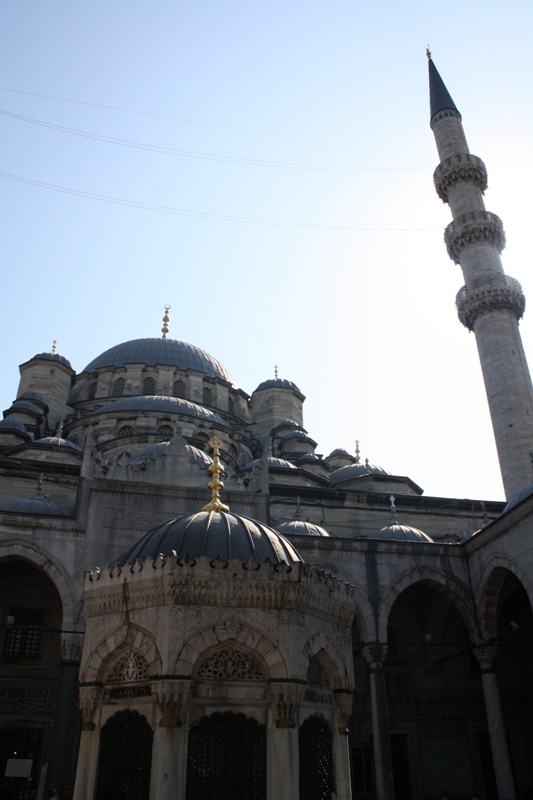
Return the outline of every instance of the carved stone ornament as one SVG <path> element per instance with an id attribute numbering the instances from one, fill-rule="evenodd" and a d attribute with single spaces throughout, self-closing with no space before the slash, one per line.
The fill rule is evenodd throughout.
<path id="1" fill-rule="evenodd" d="M 505 248 L 506 240 L 502 221 L 497 215 L 486 211 L 474 211 L 460 216 L 446 227 L 444 238 L 449 256 L 456 264 L 460 264 L 461 253 L 466 247 L 477 244 L 487 244 L 496 248 L 499 254 Z"/>
<path id="2" fill-rule="evenodd" d="M 366 661 L 367 661 L 370 671 L 381 671 L 383 668 L 387 653 L 387 646 L 377 642 L 374 643 L 369 643 L 362 648 L 362 652 Z"/>
<path id="3" fill-rule="evenodd" d="M 474 648 L 473 652 L 481 668 L 482 672 L 494 672 L 496 667 L 497 647 L 486 645 Z"/>
<path id="4" fill-rule="evenodd" d="M 296 721 L 300 704 L 303 698 L 305 687 L 299 684 L 293 684 L 289 683 L 277 684 L 273 683 L 270 688 L 272 701 L 275 712 L 275 719 L 276 727 L 281 728 L 292 728 L 296 727 Z"/>
<path id="5" fill-rule="evenodd" d="M 108 674 L 106 683 L 131 683 L 135 682 L 146 681 L 148 676 L 148 666 L 146 661 L 142 655 L 135 650 L 130 650 L 116 662 Z"/>
<path id="6" fill-rule="evenodd" d="M 103 691 L 101 687 L 89 686 L 80 686 L 79 693 L 80 708 L 82 717 L 82 730 L 87 731 L 91 731 L 95 729 L 95 716 L 98 709 L 101 704 L 103 695 Z"/>
<path id="7" fill-rule="evenodd" d="M 247 653 L 231 645 L 228 645 L 209 656 L 201 663 L 196 673 L 196 678 L 216 680 L 220 679 L 233 680 L 264 680 L 263 672 L 259 664 Z"/>
<path id="8" fill-rule="evenodd" d="M 450 157 L 441 162 L 436 169 L 433 176 L 435 188 L 438 195 L 444 203 L 448 203 L 448 198 L 449 190 L 459 183 L 472 183 L 476 185 L 483 194 L 487 188 L 487 171 L 484 162 L 476 156 L 469 154 L 458 154 Z"/>
<path id="9" fill-rule="evenodd" d="M 476 280 L 474 285 L 469 292 L 465 286 L 461 288 L 456 297 L 456 305 L 459 319 L 464 326 L 473 332 L 475 322 L 480 316 L 494 310 L 509 309 L 515 314 L 518 320 L 522 318 L 525 308 L 525 298 L 520 283 L 514 278 L 504 275 L 494 275 Z"/>
<path id="10" fill-rule="evenodd" d="M 347 726 L 349 717 L 352 715 L 353 707 L 353 692 L 350 690 L 339 690 L 334 693 L 334 700 L 335 708 L 337 712 L 339 720 L 339 732 L 343 735 L 348 735 L 348 730 Z"/>
<path id="11" fill-rule="evenodd" d="M 180 681 L 164 680 L 162 681 L 154 681 L 151 685 L 152 693 L 160 709 L 161 715 L 159 725 L 162 727 L 181 727 L 186 716 L 186 709 L 190 691 L 190 681 Z"/>

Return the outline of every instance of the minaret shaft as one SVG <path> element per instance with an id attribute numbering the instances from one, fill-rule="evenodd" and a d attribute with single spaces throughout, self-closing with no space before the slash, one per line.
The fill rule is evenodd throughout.
<path id="1" fill-rule="evenodd" d="M 525 307 L 525 300 L 519 283 L 504 273 L 500 255 L 506 243 L 502 222 L 496 215 L 486 211 L 483 196 L 487 183 L 486 167 L 479 158 L 470 154 L 462 126 L 461 117 L 434 66 L 430 60 L 431 124 L 441 161 L 434 174 L 436 190 L 443 201 L 449 204 L 454 219 L 445 231 L 445 240 L 450 258 L 461 266 L 465 282 L 457 297 L 457 307 L 460 321 L 475 334 L 496 443 L 505 492 L 508 499 L 524 486 L 533 481 L 533 388 L 518 326 Z"/>

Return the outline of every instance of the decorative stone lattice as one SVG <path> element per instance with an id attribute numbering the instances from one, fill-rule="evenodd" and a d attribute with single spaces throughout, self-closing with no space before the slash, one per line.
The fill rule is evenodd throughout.
<path id="1" fill-rule="evenodd" d="M 248 654 L 230 645 L 216 652 L 204 660 L 197 670 L 196 677 L 207 679 L 246 680 L 263 680 L 264 676 L 261 668 Z"/>
<path id="2" fill-rule="evenodd" d="M 107 682 L 112 683 L 131 683 L 148 680 L 148 666 L 146 660 L 136 651 L 132 649 L 116 662 L 108 675 Z"/>
<path id="3" fill-rule="evenodd" d="M 307 673 L 307 684 L 310 686 L 325 689 L 330 689 L 331 687 L 329 676 L 325 667 L 317 656 L 315 656 L 310 659 Z"/>
<path id="4" fill-rule="evenodd" d="M 478 279 L 470 292 L 463 286 L 456 296 L 456 303 L 459 319 L 464 326 L 473 332 L 475 321 L 482 315 L 493 310 L 509 309 L 516 315 L 517 319 L 521 319 L 525 310 L 525 298 L 520 283 L 515 279 L 506 275 L 496 275 Z"/>
<path id="5" fill-rule="evenodd" d="M 487 172 L 484 162 L 476 156 L 469 154 L 457 154 L 446 159 L 436 168 L 433 178 L 436 191 L 443 202 L 448 202 L 448 198 L 449 190 L 459 183 L 464 182 L 472 183 L 476 185 L 483 194 L 487 187 Z"/>
<path id="6" fill-rule="evenodd" d="M 493 213 L 485 211 L 475 211 L 460 216 L 446 227 L 444 237 L 449 256 L 456 264 L 460 264 L 461 252 L 468 246 L 476 244 L 487 244 L 496 248 L 499 254 L 505 247 L 506 239 L 501 219 Z"/>

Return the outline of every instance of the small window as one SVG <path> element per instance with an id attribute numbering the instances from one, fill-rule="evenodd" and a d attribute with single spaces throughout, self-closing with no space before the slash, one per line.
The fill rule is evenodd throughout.
<path id="1" fill-rule="evenodd" d="M 208 443 L 209 439 L 208 435 L 202 432 L 196 434 L 196 439 L 200 442 L 202 447 Z"/>
<path id="2" fill-rule="evenodd" d="M 30 660 L 38 660 L 41 648 L 44 617 L 44 611 L 39 609 L 21 608 L 9 608 L 8 622 L 3 651 L 3 658 L 8 661 L 17 661 L 21 659 Z"/>
<path id="3" fill-rule="evenodd" d="M 204 386 L 203 391 L 203 403 L 206 405 L 211 405 L 212 403 L 212 393 L 210 389 Z"/>
<path id="4" fill-rule="evenodd" d="M 124 378 L 118 378 L 114 383 L 112 389 L 112 395 L 115 397 L 123 396 L 124 392 L 125 382 Z"/>
<path id="5" fill-rule="evenodd" d="M 158 434 L 165 437 L 171 438 L 174 434 L 174 430 L 172 426 L 168 425 L 163 425 L 158 428 Z"/>
<path id="6" fill-rule="evenodd" d="M 185 384 L 182 380 L 178 380 L 174 382 L 173 389 L 173 397 L 186 398 L 186 389 Z"/>
<path id="7" fill-rule="evenodd" d="M 143 384 L 143 395 L 155 395 L 155 388 L 156 386 L 154 377 L 149 377 L 144 379 Z"/>
<path id="8" fill-rule="evenodd" d="M 128 437 L 133 435 L 134 431 L 133 427 L 129 425 L 125 425 L 120 428 L 118 432 L 118 438 L 123 438 Z"/>
<path id="9" fill-rule="evenodd" d="M 90 385 L 89 389 L 88 400 L 92 400 L 96 397 L 97 383 L 95 382 Z"/>

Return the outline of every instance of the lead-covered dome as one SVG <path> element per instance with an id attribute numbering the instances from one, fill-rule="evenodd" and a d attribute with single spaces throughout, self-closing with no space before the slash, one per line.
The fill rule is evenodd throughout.
<path id="1" fill-rule="evenodd" d="M 227 561 L 235 557 L 244 562 L 252 558 L 259 563 L 269 560 L 275 564 L 286 564 L 290 565 L 303 561 L 294 547 L 276 531 L 261 522 L 228 512 L 201 512 L 169 520 L 150 531 L 117 562 L 121 566 L 134 563 L 137 559 L 141 564 L 148 557 L 155 559 L 161 554 L 166 557 L 174 551 L 178 558 L 190 557 L 194 559 L 204 556 L 215 561 L 219 557 Z"/>
<path id="2" fill-rule="evenodd" d="M 169 396 L 149 395 L 137 395 L 137 396 L 121 398 L 95 410 L 95 414 L 116 414 L 126 412 L 139 412 L 177 414 L 194 417 L 227 428 L 228 424 L 217 414 L 209 409 L 184 399 Z"/>
<path id="3" fill-rule="evenodd" d="M 294 520 L 282 523 L 276 526 L 276 530 L 283 535 L 289 534 L 300 535 L 325 537 L 329 537 L 330 535 L 323 527 L 303 520 Z"/>
<path id="4" fill-rule="evenodd" d="M 426 543 L 432 543 L 435 541 L 426 534 L 418 529 L 408 526 L 402 525 L 395 521 L 389 525 L 375 531 L 370 534 L 367 538 L 391 541 L 400 541 Z"/>
<path id="5" fill-rule="evenodd" d="M 183 371 L 192 370 L 206 375 L 211 378 L 219 378 L 229 383 L 237 389 L 234 379 L 221 363 L 206 352 L 197 347 L 181 341 L 167 338 L 142 338 L 119 344 L 109 349 L 89 363 L 82 372 L 87 373 L 92 373 L 100 369 L 111 368 L 120 368 L 128 364 L 141 364 L 148 367 L 163 366 L 171 366 Z"/>
<path id="6" fill-rule="evenodd" d="M 330 476 L 330 480 L 335 484 L 349 481 L 363 476 L 364 475 L 372 475 L 389 476 L 392 474 L 379 466 L 372 465 L 368 463 L 355 463 L 343 466 L 333 472 Z"/>
<path id="7" fill-rule="evenodd" d="M 31 498 L 27 498 L 14 500 L 4 504 L 0 507 L 0 511 L 5 511 L 22 514 L 31 514 L 43 516 L 65 516 L 64 512 L 53 502 L 42 497 L 35 497 Z"/>

